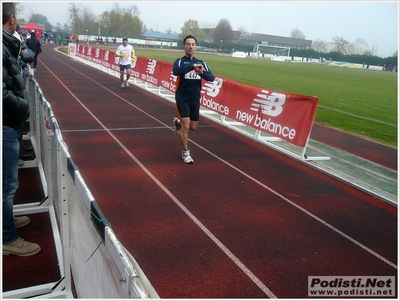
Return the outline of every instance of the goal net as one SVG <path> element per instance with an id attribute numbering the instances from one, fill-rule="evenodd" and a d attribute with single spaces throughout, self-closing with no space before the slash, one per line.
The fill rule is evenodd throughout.
<path id="1" fill-rule="evenodd" d="M 251 56 L 255 58 L 262 57 L 267 57 L 271 58 L 278 57 L 285 57 L 289 58 L 290 54 L 290 47 L 277 46 L 273 46 L 261 44 L 258 44 L 254 46 L 253 51 L 253 56 Z"/>

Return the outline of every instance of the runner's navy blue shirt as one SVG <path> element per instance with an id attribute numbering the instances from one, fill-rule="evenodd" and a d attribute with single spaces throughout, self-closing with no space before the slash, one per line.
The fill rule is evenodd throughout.
<path id="1" fill-rule="evenodd" d="M 200 100 L 201 84 L 201 79 L 203 79 L 211 82 L 214 81 L 214 76 L 208 68 L 205 62 L 194 57 L 191 60 L 188 56 L 183 56 L 175 61 L 173 65 L 173 73 L 177 78 L 177 82 L 175 94 L 175 100 Z M 192 66 L 195 64 L 202 64 L 205 70 L 202 74 L 197 74 Z"/>

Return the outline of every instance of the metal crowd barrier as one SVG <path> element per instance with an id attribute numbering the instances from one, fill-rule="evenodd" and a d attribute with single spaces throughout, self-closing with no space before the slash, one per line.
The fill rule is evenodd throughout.
<path id="1" fill-rule="evenodd" d="M 31 115 L 29 120 L 30 132 L 22 138 L 31 141 L 36 155 L 34 160 L 25 162 L 24 168 L 38 168 L 45 197 L 43 201 L 38 203 L 31 203 L 13 206 L 16 215 L 41 213 L 47 212 L 50 218 L 61 278 L 56 282 L 10 291 L 3 293 L 3 298 L 73 298 L 72 277 L 73 275 L 74 289 L 78 298 L 137 298 L 146 299 L 159 297 L 134 259 L 119 241 L 92 195 L 73 160 L 68 152 L 68 148 L 63 140 L 59 126 L 50 104 L 46 100 L 39 85 L 34 77 L 30 76 L 27 80 L 27 94 L 29 98 Z"/>

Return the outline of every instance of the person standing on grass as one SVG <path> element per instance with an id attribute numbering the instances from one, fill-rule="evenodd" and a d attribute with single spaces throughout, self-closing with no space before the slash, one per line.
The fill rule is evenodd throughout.
<path id="1" fill-rule="evenodd" d="M 120 76 L 121 88 L 128 87 L 129 83 L 131 64 L 135 62 L 135 53 L 134 49 L 130 44 L 129 46 L 127 37 L 123 37 L 122 41 L 122 45 L 118 46 L 116 53 L 116 57 L 120 57 Z M 126 69 L 126 79 L 124 79 L 124 75 Z"/>
<path id="2" fill-rule="evenodd" d="M 19 35 L 15 35 L 17 24 L 16 12 L 14 3 L 6 3 L 2 2 L 3 16 L 2 50 L 3 88 L 2 100 L 3 110 L 3 120 L 2 151 L 3 155 L 2 164 L 3 170 L 2 183 L 2 195 L 3 199 L 2 206 L 2 243 L 3 255 L 31 256 L 38 253 L 42 250 L 38 244 L 26 241 L 19 236 L 16 228 L 22 227 L 28 224 L 30 220 L 27 216 L 15 217 L 13 213 L 14 197 L 19 185 L 18 176 L 18 166 L 20 146 L 19 145 L 19 129 L 22 123 L 28 119 L 30 115 L 28 100 L 24 98 L 25 81 L 18 61 L 21 49 L 21 40 Z"/>
<path id="3" fill-rule="evenodd" d="M 196 130 L 199 122 L 200 108 L 200 95 L 202 84 L 202 79 L 212 82 L 214 81 L 214 76 L 205 62 L 194 57 L 197 41 L 195 37 L 191 35 L 187 35 L 183 41 L 185 55 L 174 62 L 173 67 L 173 74 L 178 77 L 177 80 L 177 85 L 175 93 L 176 106 L 179 117 L 175 117 L 173 121 L 175 133 L 179 134 L 182 147 L 182 160 L 186 163 L 194 163 L 188 147 L 189 134 L 189 130 Z"/>

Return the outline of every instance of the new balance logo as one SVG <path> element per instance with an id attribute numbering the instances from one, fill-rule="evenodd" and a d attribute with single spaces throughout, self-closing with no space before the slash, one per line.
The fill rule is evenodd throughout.
<path id="1" fill-rule="evenodd" d="M 157 62 L 154 60 L 150 59 L 147 65 L 147 70 L 146 68 L 147 73 L 152 74 L 154 74 L 155 69 Z"/>
<path id="2" fill-rule="evenodd" d="M 207 95 L 211 97 L 215 97 L 218 95 L 221 88 L 223 84 L 223 79 L 219 78 L 214 78 L 216 79 L 212 82 L 205 82 L 202 88 L 201 92 L 202 94 L 206 93 Z"/>
<path id="3" fill-rule="evenodd" d="M 108 61 L 109 57 L 109 52 L 107 49 L 104 53 L 104 60 L 107 61 Z"/>
<path id="4" fill-rule="evenodd" d="M 275 117 L 281 114 L 283 110 L 283 106 L 286 100 L 286 95 L 274 92 L 270 93 L 269 91 L 263 90 L 261 91 L 265 94 L 257 94 L 257 96 L 252 104 L 250 109 L 253 111 L 260 112 L 267 115 Z"/>

